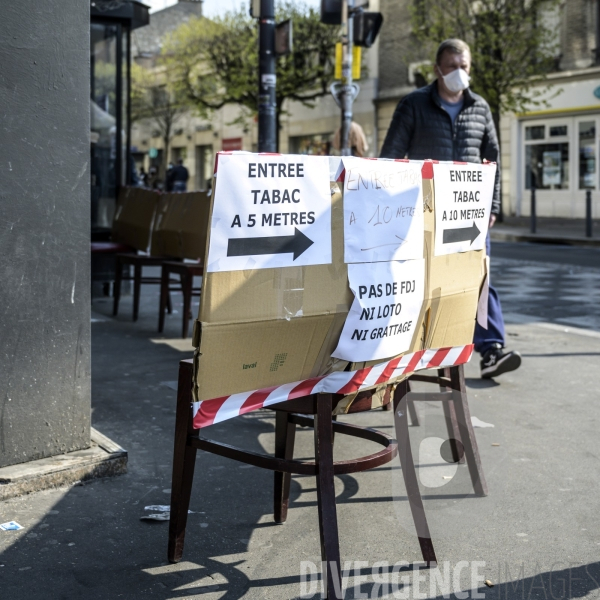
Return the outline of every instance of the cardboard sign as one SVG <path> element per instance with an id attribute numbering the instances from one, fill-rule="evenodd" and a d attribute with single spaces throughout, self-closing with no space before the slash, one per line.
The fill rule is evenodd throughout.
<path id="1" fill-rule="evenodd" d="M 349 282 L 355 298 L 341 334 L 338 346 L 332 356 L 338 358 L 354 362 L 384 359 L 395 356 L 409 349 L 419 316 L 424 298 L 424 259 L 403 262 L 393 261 L 368 264 L 361 263 L 348 265 Z"/>
<path id="2" fill-rule="evenodd" d="M 435 255 L 437 256 L 473 250 L 481 250 L 485 248 L 485 241 L 489 225 L 496 170 L 496 164 L 458 164 L 445 162 L 433 164 L 435 195 Z"/>
<path id="3" fill-rule="evenodd" d="M 396 161 L 378 161 L 355 158 L 344 158 L 345 177 L 344 184 L 344 254 L 346 263 L 371 262 L 397 260 L 418 259 L 423 257 L 423 235 L 424 231 L 422 189 L 421 161 L 402 162 Z"/>
<path id="4" fill-rule="evenodd" d="M 291 155 L 219 154 L 208 258 L 208 272 L 215 272 L 326 264 L 331 263 L 331 195 L 329 179 L 329 161 L 327 157 Z"/>

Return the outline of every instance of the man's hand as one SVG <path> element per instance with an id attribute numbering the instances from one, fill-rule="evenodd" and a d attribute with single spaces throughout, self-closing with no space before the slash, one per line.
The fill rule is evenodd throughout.
<path id="1" fill-rule="evenodd" d="M 494 225 L 496 221 L 497 217 L 497 215 L 493 214 L 490 215 L 489 228 L 492 228 Z"/>

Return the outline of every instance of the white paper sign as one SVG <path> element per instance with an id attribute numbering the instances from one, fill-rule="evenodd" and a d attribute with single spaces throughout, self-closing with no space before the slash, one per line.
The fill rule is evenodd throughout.
<path id="1" fill-rule="evenodd" d="M 345 178 L 344 185 L 344 225 L 345 263 L 351 263 L 414 259 L 422 258 L 424 229 L 422 191 L 421 161 L 402 162 L 398 161 L 370 160 L 353 157 L 344 157 Z"/>
<path id="2" fill-rule="evenodd" d="M 485 249 L 485 241 L 489 225 L 496 170 L 496 164 L 457 164 L 444 162 L 433 164 L 435 199 L 435 256 L 480 249 Z"/>
<path id="3" fill-rule="evenodd" d="M 331 263 L 331 196 L 328 158 L 297 155 L 240 154 L 219 154 L 207 267 L 210 272 L 311 265 Z"/>
<path id="4" fill-rule="evenodd" d="M 357 362 L 390 358 L 408 350 L 410 346 L 424 298 L 424 258 L 401 262 L 395 261 L 371 263 L 348 264 L 349 284 L 355 296 L 351 309 L 348 315 L 337 347 L 332 356 L 340 359 Z"/>

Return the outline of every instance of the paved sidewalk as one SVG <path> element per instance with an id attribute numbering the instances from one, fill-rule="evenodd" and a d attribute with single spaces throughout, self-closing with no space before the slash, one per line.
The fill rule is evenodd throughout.
<path id="1" fill-rule="evenodd" d="M 342 560 L 350 570 L 346 598 L 481 598 L 502 600 L 600 598 L 599 423 L 597 384 L 600 333 L 557 326 L 549 327 L 525 314 L 513 314 L 507 329 L 511 346 L 524 354 L 523 368 L 496 381 L 480 381 L 476 359 L 466 368 L 469 399 L 490 493 L 486 499 L 473 497 L 466 468 L 432 461 L 431 444 L 445 435 L 439 403 L 419 403 L 422 426 L 410 430 L 440 567 L 434 571 L 413 570 L 421 558 L 398 462 L 361 474 L 338 476 L 336 483 Z M 166 564 L 167 524 L 139 521 L 147 505 L 168 504 L 174 423 L 175 393 L 178 360 L 192 355 L 190 345 L 179 338 L 181 312 L 168 317 L 165 337 L 156 334 L 158 289 L 144 287 L 140 321 L 132 324 L 130 298 L 125 298 L 119 318 L 112 319 L 110 300 L 93 303 L 93 425 L 129 450 L 129 474 L 69 488 L 36 493 L 0 503 L 0 522 L 17 520 L 25 529 L 0 533 L 0 598 L 36 600 L 189 599 L 216 600 L 283 600 L 301 597 L 301 571 L 309 572 L 320 560 L 315 483 L 312 477 L 293 477 L 288 523 L 276 526 L 272 520 L 272 473 L 199 452 L 183 563 L 176 566 Z M 273 450 L 274 418 L 266 411 L 258 411 L 204 430 L 203 434 L 260 452 Z M 337 460 L 374 452 L 370 442 L 338 436 L 335 449 Z M 376 411 L 343 419 L 393 433 L 392 414 Z M 296 458 L 312 457 L 312 430 L 299 430 Z M 386 589 L 385 578 L 401 586 Z M 488 589 L 481 580 L 490 579 L 496 586 Z M 511 310 L 521 310 L 515 297 Z"/>
<path id="2" fill-rule="evenodd" d="M 569 219 L 542 217 L 537 217 L 536 234 L 531 233 L 531 223 L 529 217 L 504 217 L 503 222 L 498 222 L 491 230 L 491 239 L 498 241 L 549 243 L 600 247 L 600 220 L 593 220 L 592 237 L 586 237 L 586 224 L 584 219 Z"/>

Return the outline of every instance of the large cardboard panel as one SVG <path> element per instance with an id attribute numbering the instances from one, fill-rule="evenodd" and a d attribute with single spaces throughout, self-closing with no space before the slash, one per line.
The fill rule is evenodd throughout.
<path id="1" fill-rule="evenodd" d="M 199 349 L 195 357 L 195 398 L 202 400 L 293 382 L 347 368 L 349 363 L 330 357 L 336 346 L 353 299 L 348 283 L 347 267 L 344 262 L 342 189 L 332 182 L 332 264 L 301 267 L 206 273 L 203 282 L 203 293 L 193 344 Z M 424 257 L 426 261 L 426 278 L 425 297 L 409 352 L 424 349 L 468 344 L 472 342 L 479 291 L 485 270 L 485 253 L 481 251 L 433 257 L 434 219 L 435 201 L 432 179 L 423 179 L 423 192 L 425 223 Z M 372 361 L 368 363 L 352 363 L 349 367 L 354 369 L 382 362 Z"/>
<path id="2" fill-rule="evenodd" d="M 181 258 L 194 259 L 198 259 L 204 263 L 207 242 L 210 207 L 210 197 L 206 191 L 199 191 L 188 194 L 188 199 L 183 217 L 185 217 L 180 229 L 182 254 Z"/>
<path id="3" fill-rule="evenodd" d="M 168 209 L 162 223 L 161 230 L 162 256 L 174 258 L 183 258 L 180 230 L 185 218 L 185 210 L 188 194 L 184 193 L 170 193 L 168 200 Z"/>
<path id="4" fill-rule="evenodd" d="M 192 192 L 188 193 L 177 193 L 163 194 L 158 210 L 152 237 L 151 254 L 155 256 L 162 256 L 181 259 L 204 259 L 207 237 L 210 206 L 210 199 L 206 192 Z"/>
<path id="5" fill-rule="evenodd" d="M 272 320 L 223 324 L 202 324 L 199 365 L 201 376 L 196 378 L 196 392 L 199 398 L 205 399 L 303 380 L 314 375 L 314 366 L 320 356 L 322 347 L 328 337 L 330 328 L 334 320 L 334 315 L 322 315 L 288 320 Z"/>
<path id="6" fill-rule="evenodd" d="M 154 220 L 159 197 L 159 193 L 140 188 L 122 188 L 114 218 L 112 232 L 113 241 L 126 244 L 140 251 L 147 251 L 150 245 L 151 230 Z"/>
<path id="7" fill-rule="evenodd" d="M 165 220 L 169 210 L 169 201 L 172 195 L 173 194 L 159 194 L 159 199 L 157 205 L 157 209 L 151 236 L 150 254 L 153 256 L 164 256 L 163 229 Z"/>
<path id="8" fill-rule="evenodd" d="M 347 268 L 343 260 L 343 224 L 342 193 L 337 183 L 331 183 L 333 263 L 329 265 L 315 265 L 311 266 L 205 273 L 199 320 L 203 323 L 229 323 L 238 321 L 258 321 L 276 319 L 286 319 L 342 312 L 347 313 L 353 298 L 347 282 Z"/>
<path id="9" fill-rule="evenodd" d="M 435 201 L 433 179 L 424 179 L 425 228 L 425 251 L 427 275 L 426 282 L 426 301 L 423 308 L 423 322 L 424 338 L 422 344 L 422 348 L 439 348 L 466 345 L 472 343 L 480 288 L 485 272 L 485 251 L 472 251 L 434 257 Z"/>
<path id="10" fill-rule="evenodd" d="M 343 259 L 343 210 L 341 189 L 337 183 L 331 183 L 333 264 L 271 269 L 206 273 L 203 282 L 203 293 L 197 327 L 200 358 L 197 362 L 196 392 L 198 398 L 205 399 L 220 395 L 225 395 L 305 379 L 345 368 L 348 362 L 331 359 L 353 298 L 347 281 L 347 268 Z M 280 368 L 274 368 L 276 356 L 285 361 Z"/>

